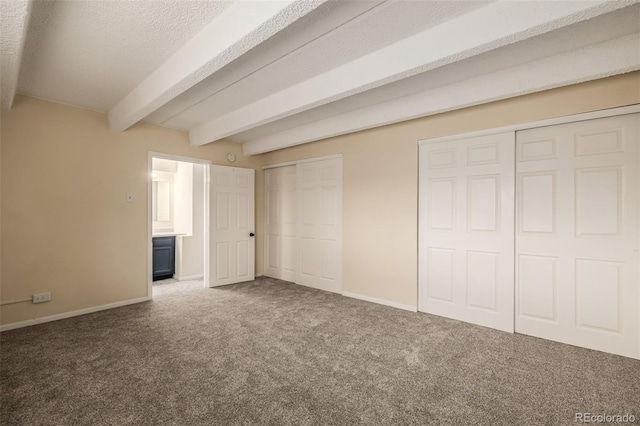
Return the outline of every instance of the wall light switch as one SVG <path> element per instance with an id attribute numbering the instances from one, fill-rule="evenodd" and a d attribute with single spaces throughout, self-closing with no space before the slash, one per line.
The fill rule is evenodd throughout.
<path id="1" fill-rule="evenodd" d="M 126 201 L 129 203 L 133 203 L 134 201 L 134 197 L 132 193 L 127 193 L 126 196 Z"/>

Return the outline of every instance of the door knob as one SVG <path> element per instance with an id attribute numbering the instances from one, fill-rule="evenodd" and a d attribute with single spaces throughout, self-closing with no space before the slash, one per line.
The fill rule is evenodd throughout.
<path id="1" fill-rule="evenodd" d="M 256 234 L 253 233 L 248 234 L 251 236 L 249 237 L 252 237 Z"/>

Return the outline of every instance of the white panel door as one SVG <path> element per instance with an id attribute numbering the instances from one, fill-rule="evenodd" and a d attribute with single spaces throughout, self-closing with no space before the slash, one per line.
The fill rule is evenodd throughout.
<path id="1" fill-rule="evenodd" d="M 420 146 L 419 245 L 419 310 L 426 312 L 511 332 L 514 328 L 513 308 L 514 281 L 514 132 L 429 144 Z"/>
<path id="2" fill-rule="evenodd" d="M 341 292 L 342 258 L 342 158 L 317 161 L 297 164 L 297 254 L 296 283 L 323 290 L 334 292 Z"/>
<path id="3" fill-rule="evenodd" d="M 639 193 L 638 171 L 640 114 L 636 114 L 560 125 L 517 132 L 517 227 L 516 250 L 517 273 L 516 304 L 516 331 L 535 336 L 580 346 L 638 358 L 640 354 L 639 307 Z"/>
<path id="4" fill-rule="evenodd" d="M 264 271 L 266 276 L 294 282 L 296 278 L 295 274 L 296 268 L 296 213 L 297 209 L 296 198 L 296 165 L 280 167 L 265 170 L 265 208 L 266 218 L 265 259 Z"/>
<path id="5" fill-rule="evenodd" d="M 211 165 L 210 170 L 210 242 L 208 267 L 205 271 L 210 287 L 253 280 L 255 276 L 254 209 L 254 169 L 248 169 Z"/>

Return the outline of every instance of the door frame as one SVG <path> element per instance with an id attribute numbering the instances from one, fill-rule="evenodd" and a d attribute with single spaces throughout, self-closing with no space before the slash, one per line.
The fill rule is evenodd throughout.
<path id="1" fill-rule="evenodd" d="M 204 256 L 205 262 L 208 261 L 210 232 L 209 223 L 209 205 L 210 201 L 209 192 L 209 177 L 210 169 L 208 166 L 212 164 L 211 160 L 199 158 L 182 156 L 152 151 L 148 151 L 147 180 L 147 297 L 149 300 L 153 298 L 152 285 L 153 287 L 153 245 L 152 241 L 153 235 L 152 202 L 152 180 L 153 158 L 191 163 L 205 166 L 205 184 L 204 193 L 205 239 Z M 207 284 L 205 279 L 205 286 Z"/>

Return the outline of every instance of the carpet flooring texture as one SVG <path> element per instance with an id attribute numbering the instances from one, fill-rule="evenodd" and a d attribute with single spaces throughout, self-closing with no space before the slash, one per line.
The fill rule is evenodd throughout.
<path id="1" fill-rule="evenodd" d="M 370 303 L 267 278 L 213 289 L 202 288 L 202 281 L 156 285 L 153 301 L 2 333 L 0 337 L 1 425 L 294 425 L 551 425 L 574 424 L 575 413 L 640 415 L 640 361 L 515 334 L 510 334 L 422 313 L 414 313 Z"/>

